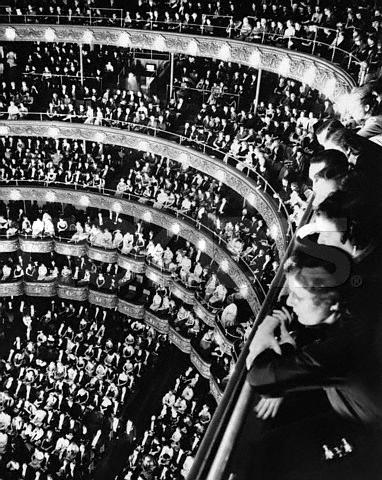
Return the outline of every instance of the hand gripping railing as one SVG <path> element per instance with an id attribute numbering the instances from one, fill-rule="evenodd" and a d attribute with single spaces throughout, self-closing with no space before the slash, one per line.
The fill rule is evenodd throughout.
<path id="1" fill-rule="evenodd" d="M 293 253 L 296 238 L 295 234 L 287 249 L 278 271 L 272 283 L 260 310 L 248 339 L 240 355 L 227 385 L 222 399 L 215 413 L 199 448 L 187 480 L 225 480 L 225 471 L 239 433 L 252 402 L 252 392 L 249 386 L 245 381 L 246 375 L 246 358 L 249 352 L 249 347 L 258 326 L 269 312 L 276 301 L 282 288 L 284 281 L 283 267 L 287 258 Z M 311 215 L 312 199 L 299 225 L 307 224 Z"/>

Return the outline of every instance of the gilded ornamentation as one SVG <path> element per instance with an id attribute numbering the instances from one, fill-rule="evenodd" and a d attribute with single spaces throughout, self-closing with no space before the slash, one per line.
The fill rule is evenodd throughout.
<path id="1" fill-rule="evenodd" d="M 204 378 L 209 379 L 210 377 L 210 364 L 202 359 L 198 352 L 192 347 L 191 346 L 190 358 L 191 362 L 196 368 Z"/>
<path id="2" fill-rule="evenodd" d="M 245 199 L 252 198 L 251 203 L 264 219 L 267 225 L 272 225 L 276 235 L 275 239 L 280 258 L 283 256 L 287 242 L 286 234 L 287 230 L 287 222 L 279 213 L 275 201 L 268 193 L 256 188 L 256 184 L 235 168 L 225 164 L 217 159 L 191 149 L 160 138 L 129 131 L 123 131 L 113 128 L 79 124 L 75 128 L 62 122 L 53 122 L 17 121 L 11 121 L 1 120 L 0 126 L 5 125 L 9 127 L 9 134 L 14 136 L 49 137 L 52 126 L 58 129 L 59 137 L 93 141 L 96 134 L 102 132 L 105 136 L 105 143 L 131 148 L 135 148 L 143 142 L 145 149 L 149 152 L 167 157 L 177 161 L 182 161 L 182 154 L 187 154 L 187 163 L 192 167 L 214 178 L 217 171 L 221 170 L 224 174 L 224 183 L 228 185 Z M 68 191 L 68 199 L 72 199 L 72 194 Z"/>
<path id="3" fill-rule="evenodd" d="M 51 281 L 49 282 L 24 282 L 24 293 L 29 296 L 38 297 L 51 297 L 56 295 L 56 281 Z"/>
<path id="4" fill-rule="evenodd" d="M 226 253 L 212 238 L 205 236 L 202 232 L 193 229 L 187 224 L 181 220 L 177 219 L 180 229 L 179 235 L 196 245 L 202 237 L 206 242 L 205 254 L 212 258 L 216 263 L 221 264 L 223 260 L 227 261 L 229 266 L 230 277 L 235 284 L 239 287 L 246 286 L 248 291 L 247 300 L 253 311 L 256 315 L 259 310 L 260 304 L 255 290 L 244 272 L 228 253 Z M 166 229 L 173 223 L 173 217 L 163 212 L 147 206 L 129 201 L 124 199 L 119 200 L 125 211 L 134 212 L 130 214 L 141 219 L 146 211 L 150 211 L 152 219 L 151 222 Z M 61 189 L 55 188 L 50 190 L 55 194 L 55 201 L 62 203 L 67 203 L 80 204 L 79 200 L 83 192 L 71 191 L 67 189 Z M 91 204 L 97 208 L 108 210 L 112 210 L 112 206 L 114 202 L 113 198 L 90 192 L 87 195 Z M 19 187 L 25 200 L 29 200 L 46 201 L 45 197 L 46 189 L 37 187 L 33 188 L 23 187 Z M 6 186 L 2 188 L 2 199 L 9 199 L 13 188 Z M 143 273 L 145 270 L 145 265 L 143 260 Z M 50 243 L 53 250 L 53 239 Z M 120 264 L 120 258 L 117 263 Z"/>
<path id="5" fill-rule="evenodd" d="M 53 251 L 53 239 L 43 238 L 45 239 L 34 239 L 30 238 L 20 237 L 19 240 L 20 249 L 24 252 L 30 252 L 49 253 Z"/>
<path id="6" fill-rule="evenodd" d="M 166 334 L 169 332 L 169 327 L 168 320 L 163 318 L 157 317 L 154 313 L 149 310 L 146 310 L 145 315 L 145 321 L 148 325 L 152 326 L 155 330 L 159 332 L 159 333 Z"/>
<path id="7" fill-rule="evenodd" d="M 178 348 L 185 353 L 189 354 L 191 350 L 191 344 L 190 339 L 181 336 L 180 333 L 170 326 L 168 336 L 168 340 L 172 343 Z"/>
<path id="8" fill-rule="evenodd" d="M 118 299 L 116 295 L 109 294 L 89 289 L 88 296 L 89 302 L 93 304 L 101 306 L 105 308 L 109 308 L 111 309 L 117 307 L 118 301 Z"/>

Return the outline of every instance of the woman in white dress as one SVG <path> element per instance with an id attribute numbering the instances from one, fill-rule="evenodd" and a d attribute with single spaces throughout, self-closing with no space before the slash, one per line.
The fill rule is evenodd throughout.
<path id="1" fill-rule="evenodd" d="M 134 236 L 130 233 L 128 232 L 124 235 L 123 240 L 122 249 L 122 253 L 126 254 L 130 253 L 133 248 L 134 240 Z"/>
<path id="2" fill-rule="evenodd" d="M 54 236 L 55 232 L 54 224 L 53 224 L 51 216 L 47 213 L 44 213 L 42 219 L 42 220 L 44 224 L 44 234 L 50 236 Z"/>

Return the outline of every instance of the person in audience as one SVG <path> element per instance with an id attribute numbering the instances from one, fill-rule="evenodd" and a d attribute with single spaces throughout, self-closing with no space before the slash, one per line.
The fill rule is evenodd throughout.
<path id="1" fill-rule="evenodd" d="M 372 348 L 374 332 L 378 331 L 378 323 L 372 318 L 358 318 L 349 313 L 349 279 L 344 271 L 333 270 L 333 264 L 325 260 L 318 256 L 318 247 L 311 245 L 296 250 L 284 267 L 287 276 L 288 294 L 286 305 L 293 310 L 293 314 L 285 307 L 274 311 L 259 327 L 252 343 L 246 365 L 251 368 L 248 379 L 260 394 L 273 397 L 268 400 L 272 410 L 272 417 L 276 415 L 281 400 L 275 398 L 280 393 L 284 394 L 290 388 L 298 387 L 302 390 L 311 386 L 321 386 L 325 388 L 331 406 L 338 415 L 361 422 L 379 422 L 380 415 L 378 406 L 381 387 L 376 380 L 370 377 L 366 380 L 365 372 L 370 365 L 379 365 L 377 350 Z M 313 335 L 300 343 L 297 331 L 295 339 L 290 333 L 292 315 L 296 316 L 298 323 L 310 328 Z M 326 246 L 328 258 L 333 258 L 336 248 Z M 278 327 L 281 335 L 277 338 L 273 334 Z M 350 255 L 347 262 L 351 263 Z"/>

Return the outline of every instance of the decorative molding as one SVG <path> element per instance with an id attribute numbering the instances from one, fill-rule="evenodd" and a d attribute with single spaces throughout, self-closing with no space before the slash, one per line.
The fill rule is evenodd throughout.
<path id="1" fill-rule="evenodd" d="M 204 378 L 209 379 L 210 377 L 210 363 L 209 363 L 203 359 L 202 358 L 197 351 L 193 346 L 191 346 L 190 359 L 193 364 L 200 373 Z"/>
<path id="2" fill-rule="evenodd" d="M 145 272 L 146 269 L 145 256 L 137 256 L 133 257 L 128 254 L 119 253 L 117 262 L 120 267 L 135 273 L 141 274 Z"/>
<path id="3" fill-rule="evenodd" d="M 21 251 L 31 253 L 35 252 L 44 253 L 49 253 L 53 251 L 53 238 L 39 238 L 41 239 L 36 238 L 34 239 L 21 236 L 19 238 L 19 244 Z"/>
<path id="4" fill-rule="evenodd" d="M 29 296 L 40 297 L 51 297 L 56 295 L 56 281 L 55 280 L 48 282 L 24 282 L 24 294 Z"/>
<path id="5" fill-rule="evenodd" d="M 197 316 L 207 325 L 211 327 L 215 327 L 215 319 L 216 315 L 213 313 L 207 310 L 197 297 L 194 306 L 194 311 Z"/>
<path id="6" fill-rule="evenodd" d="M 311 68 L 315 68 L 316 73 L 311 82 L 311 86 L 322 92 L 328 81 L 335 81 L 332 97 L 333 99 L 346 92 L 355 85 L 354 80 L 341 68 L 326 60 L 309 54 L 299 52 L 256 43 L 250 43 L 226 38 L 198 36 L 188 34 L 159 31 L 140 30 L 112 27 L 71 25 L 1 24 L 0 29 L 0 41 L 7 42 L 6 29 L 10 27 L 15 31 L 15 41 L 31 41 L 46 42 L 45 32 L 48 28 L 54 30 L 55 36 L 51 41 L 70 43 L 83 43 L 84 28 L 93 34 L 93 43 L 97 44 L 135 48 L 170 52 L 196 56 L 215 58 L 228 62 L 233 62 L 275 73 L 279 73 L 281 63 L 285 58 L 289 59 L 289 68 L 288 77 L 301 81 L 305 73 Z"/>
<path id="7" fill-rule="evenodd" d="M 152 281 L 160 285 L 169 286 L 172 282 L 172 278 L 170 273 L 162 271 L 158 268 L 151 264 L 146 263 L 146 270 L 145 274 L 147 278 L 148 278 Z"/>
<path id="8" fill-rule="evenodd" d="M 103 134 L 105 144 L 117 145 L 133 149 L 138 149 L 160 155 L 188 165 L 215 179 L 217 172 L 222 172 L 223 183 L 230 187 L 243 198 L 248 200 L 263 218 L 266 224 L 274 231 L 276 244 L 280 259 L 285 252 L 287 241 L 287 220 L 280 215 L 276 203 L 266 192 L 256 188 L 256 184 L 237 169 L 217 159 L 192 149 L 161 138 L 121 129 L 81 124 L 69 124 L 62 122 L 44 122 L 20 120 L 0 120 L 0 126 L 8 126 L 10 136 L 51 137 L 53 129 L 55 137 L 61 138 L 80 139 L 86 141 L 99 141 L 99 135 Z"/>
<path id="9" fill-rule="evenodd" d="M 89 302 L 95 305 L 102 306 L 103 308 L 107 308 L 111 309 L 116 308 L 118 303 L 118 299 L 116 295 L 101 292 L 90 289 L 89 288 L 88 294 L 88 298 Z"/>
<path id="10" fill-rule="evenodd" d="M 54 251 L 59 254 L 67 256 L 81 257 L 87 254 L 88 246 L 85 242 L 80 244 L 58 241 L 60 240 L 55 239 L 54 247 Z"/>
<path id="11" fill-rule="evenodd" d="M 156 316 L 154 312 L 150 310 L 147 309 L 145 313 L 145 317 L 144 318 L 146 323 L 151 326 L 157 331 L 162 334 L 167 334 L 169 331 L 169 324 L 167 319 Z"/>
<path id="12" fill-rule="evenodd" d="M 180 299 L 185 303 L 189 305 L 194 305 L 195 301 L 195 291 L 191 289 L 186 288 L 183 284 L 178 281 L 174 279 L 172 284 L 171 287 L 171 293 Z"/>
<path id="13" fill-rule="evenodd" d="M 255 315 L 259 312 L 260 303 L 256 292 L 246 274 L 227 252 L 222 249 L 210 238 L 179 219 L 175 219 L 166 213 L 141 204 L 123 199 L 119 199 L 122 208 L 132 216 L 138 218 L 143 218 L 144 214 L 149 212 L 151 216 L 151 223 L 159 226 L 164 229 L 169 230 L 172 224 L 176 222 L 180 227 L 180 231 L 179 235 L 196 246 L 202 237 L 205 241 L 206 246 L 204 253 L 211 258 L 218 264 L 222 264 L 223 261 L 227 261 L 229 274 L 232 280 L 239 288 L 246 287 L 248 293 L 246 298 Z M 62 203 L 69 203 L 75 205 L 81 204 L 81 200 L 85 195 L 88 202 L 96 208 L 104 210 L 112 211 L 113 207 L 114 199 L 100 194 L 87 192 L 86 195 L 82 192 L 78 192 L 74 190 L 53 188 L 48 190 L 49 194 L 54 195 L 55 201 Z M 17 187 L 21 195 L 26 200 L 46 201 L 46 197 L 47 189 L 42 187 Z M 8 200 L 12 199 L 13 188 L 9 186 L 4 186 L 1 190 L 1 199 Z M 144 273 L 146 266 L 144 260 L 141 267 Z M 51 240 L 51 249 L 53 249 L 53 240 Z M 123 256 L 125 260 L 131 258 Z M 39 245 L 43 242 L 37 241 Z M 120 259 L 118 263 L 120 266 Z"/>
<path id="14" fill-rule="evenodd" d="M 216 322 L 214 333 L 214 338 L 217 344 L 219 344 L 219 345 L 223 352 L 230 355 L 232 350 L 233 344 L 233 343 L 228 340 L 224 334 L 219 324 L 217 323 Z"/>
<path id="15" fill-rule="evenodd" d="M 187 354 L 189 354 L 191 350 L 191 340 L 187 338 L 184 337 L 171 326 L 169 328 L 168 336 L 168 340 L 176 346 L 182 351 Z"/>
<path id="16" fill-rule="evenodd" d="M 209 379 L 210 390 L 212 395 L 213 395 L 217 403 L 219 403 L 223 395 L 223 390 L 222 392 L 215 378 L 211 375 Z"/>
<path id="17" fill-rule="evenodd" d="M 13 282 L 8 282 L 0 283 L 0 298 L 4 297 L 8 297 L 19 296 L 23 294 L 23 282 L 24 281 L 21 280 Z"/>
<path id="18" fill-rule="evenodd" d="M 107 250 L 89 245 L 87 251 L 87 256 L 91 259 L 96 261 L 100 261 L 106 263 L 111 263 L 113 264 L 117 262 L 118 256 L 117 251 L 115 250 Z"/>
<path id="19" fill-rule="evenodd" d="M 2 237 L 1 239 L 0 237 L 0 252 L 3 253 L 9 253 L 17 251 L 19 248 L 19 240 L 18 236 L 14 237 L 10 238 L 12 239 Z"/>
<path id="20" fill-rule="evenodd" d="M 68 300 L 80 301 L 84 301 L 88 299 L 88 288 L 86 287 L 77 287 L 60 284 L 58 284 L 57 287 L 57 296 L 60 298 Z"/>
<path id="21" fill-rule="evenodd" d="M 118 311 L 121 313 L 125 314 L 126 316 L 134 318 L 143 320 L 145 317 L 145 305 L 139 305 L 127 302 L 127 301 L 122 299 L 118 299 Z"/>

